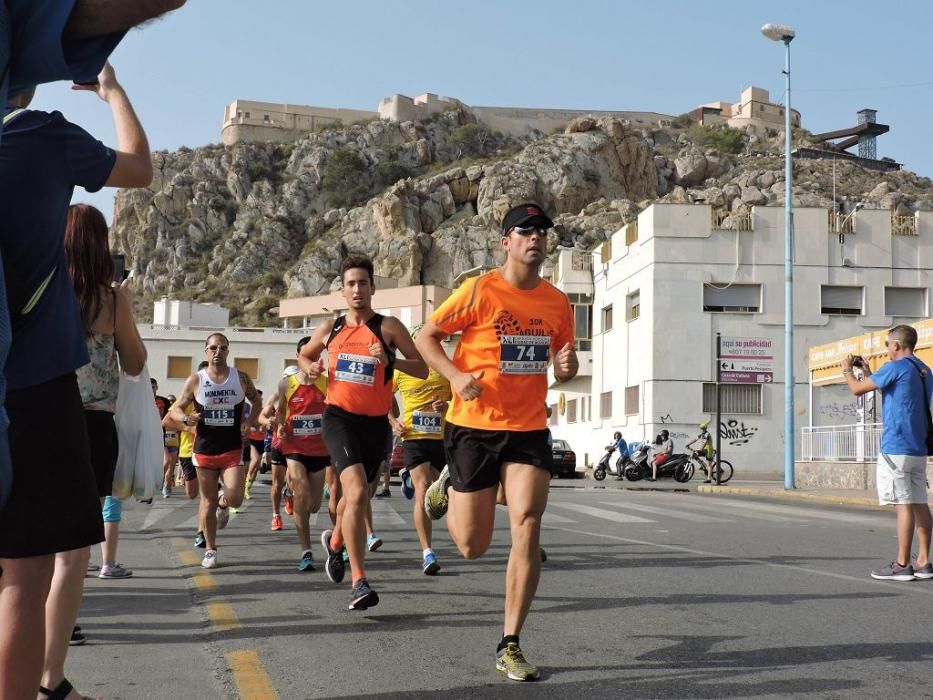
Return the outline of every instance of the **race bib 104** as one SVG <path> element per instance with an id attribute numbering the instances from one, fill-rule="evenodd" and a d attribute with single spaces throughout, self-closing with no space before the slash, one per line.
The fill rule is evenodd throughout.
<path id="1" fill-rule="evenodd" d="M 219 427 L 231 427 L 235 425 L 234 408 L 206 408 L 203 413 L 201 422 L 206 426 Z"/>
<path id="2" fill-rule="evenodd" d="M 297 437 L 306 436 L 313 436 L 320 435 L 322 431 L 322 414 L 313 414 L 311 415 L 298 415 L 292 416 L 292 429 L 293 435 Z"/>
<path id="3" fill-rule="evenodd" d="M 340 353 L 337 358 L 335 380 L 370 386 L 374 386 L 377 364 L 375 357 Z"/>
<path id="4" fill-rule="evenodd" d="M 441 413 L 415 410 L 412 414 L 412 430 L 415 432 L 429 434 L 440 434 L 442 430 L 442 418 Z"/>
<path id="5" fill-rule="evenodd" d="M 549 359 L 550 345 L 550 336 L 502 335 L 500 342 L 500 355 L 499 370 L 500 374 L 546 374 Z"/>

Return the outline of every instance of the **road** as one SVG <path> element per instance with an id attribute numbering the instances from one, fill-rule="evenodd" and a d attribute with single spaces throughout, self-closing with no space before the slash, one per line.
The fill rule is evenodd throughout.
<path id="1" fill-rule="evenodd" d="M 543 668 L 542 680 L 535 684 L 507 682 L 494 670 L 493 653 L 501 631 L 504 569 L 508 548 L 507 518 L 500 512 L 493 544 L 484 558 L 470 562 L 457 558 L 445 530 L 435 539 L 443 573 L 435 578 L 423 576 L 409 505 L 394 487 L 392 498 L 375 500 L 377 528 L 386 545 L 367 559 L 367 573 L 383 602 L 366 612 L 347 612 L 348 586 L 330 584 L 322 570 L 303 575 L 295 569 L 299 553 L 290 517 L 283 532 L 270 532 L 268 487 L 263 485 L 219 537 L 221 567 L 209 573 L 199 567 L 201 551 L 191 546 L 197 504 L 178 497 L 127 507 L 119 558 L 136 573 L 133 579 L 114 581 L 89 577 L 80 621 L 89 637 L 88 645 L 71 649 L 67 674 L 82 691 L 108 698 L 471 698 L 669 698 L 804 697 L 816 698 L 933 697 L 928 681 L 933 652 L 929 629 L 933 582 L 890 583 L 871 580 L 867 572 L 891 559 L 895 550 L 893 515 L 865 510 L 788 504 L 664 491 L 623 490 L 609 479 L 599 488 L 591 482 L 554 483 L 542 538 L 549 557 L 521 643 L 531 661 Z M 315 534 L 328 519 L 324 512 L 316 517 Z"/>

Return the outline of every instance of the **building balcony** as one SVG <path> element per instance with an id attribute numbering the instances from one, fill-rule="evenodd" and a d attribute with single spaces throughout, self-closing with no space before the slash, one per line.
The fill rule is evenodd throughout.
<path id="1" fill-rule="evenodd" d="M 575 249 L 561 250 L 552 274 L 553 284 L 564 293 L 571 293 L 593 295 L 593 254 Z"/>

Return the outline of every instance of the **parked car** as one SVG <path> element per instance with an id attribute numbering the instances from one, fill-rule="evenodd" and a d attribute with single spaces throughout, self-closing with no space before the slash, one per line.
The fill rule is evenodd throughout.
<path id="1" fill-rule="evenodd" d="M 552 477 L 563 477 L 576 478 L 583 475 L 577 472 L 577 458 L 569 443 L 565 440 L 561 439 L 554 439 L 552 446 Z"/>
<path id="2" fill-rule="evenodd" d="M 400 469 L 405 466 L 405 460 L 402 440 L 395 440 L 390 459 L 390 475 L 397 475 Z"/>

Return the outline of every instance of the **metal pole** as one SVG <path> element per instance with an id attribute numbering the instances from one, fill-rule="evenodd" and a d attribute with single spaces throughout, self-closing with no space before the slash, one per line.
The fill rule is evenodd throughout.
<path id="1" fill-rule="evenodd" d="M 714 464 L 717 485 L 721 485 L 721 476 L 722 472 L 719 466 L 719 462 L 722 458 L 721 447 L 721 372 L 722 365 L 721 356 L 721 333 L 717 331 L 716 336 L 716 457 Z"/>
<path id="2" fill-rule="evenodd" d="M 791 90 L 790 43 L 793 37 L 784 37 L 786 51 L 785 72 L 786 84 L 785 124 L 785 424 L 784 487 L 789 490 L 795 489 L 795 436 L 794 421 L 795 415 L 794 388 L 793 301 L 793 208 L 791 106 Z"/>

